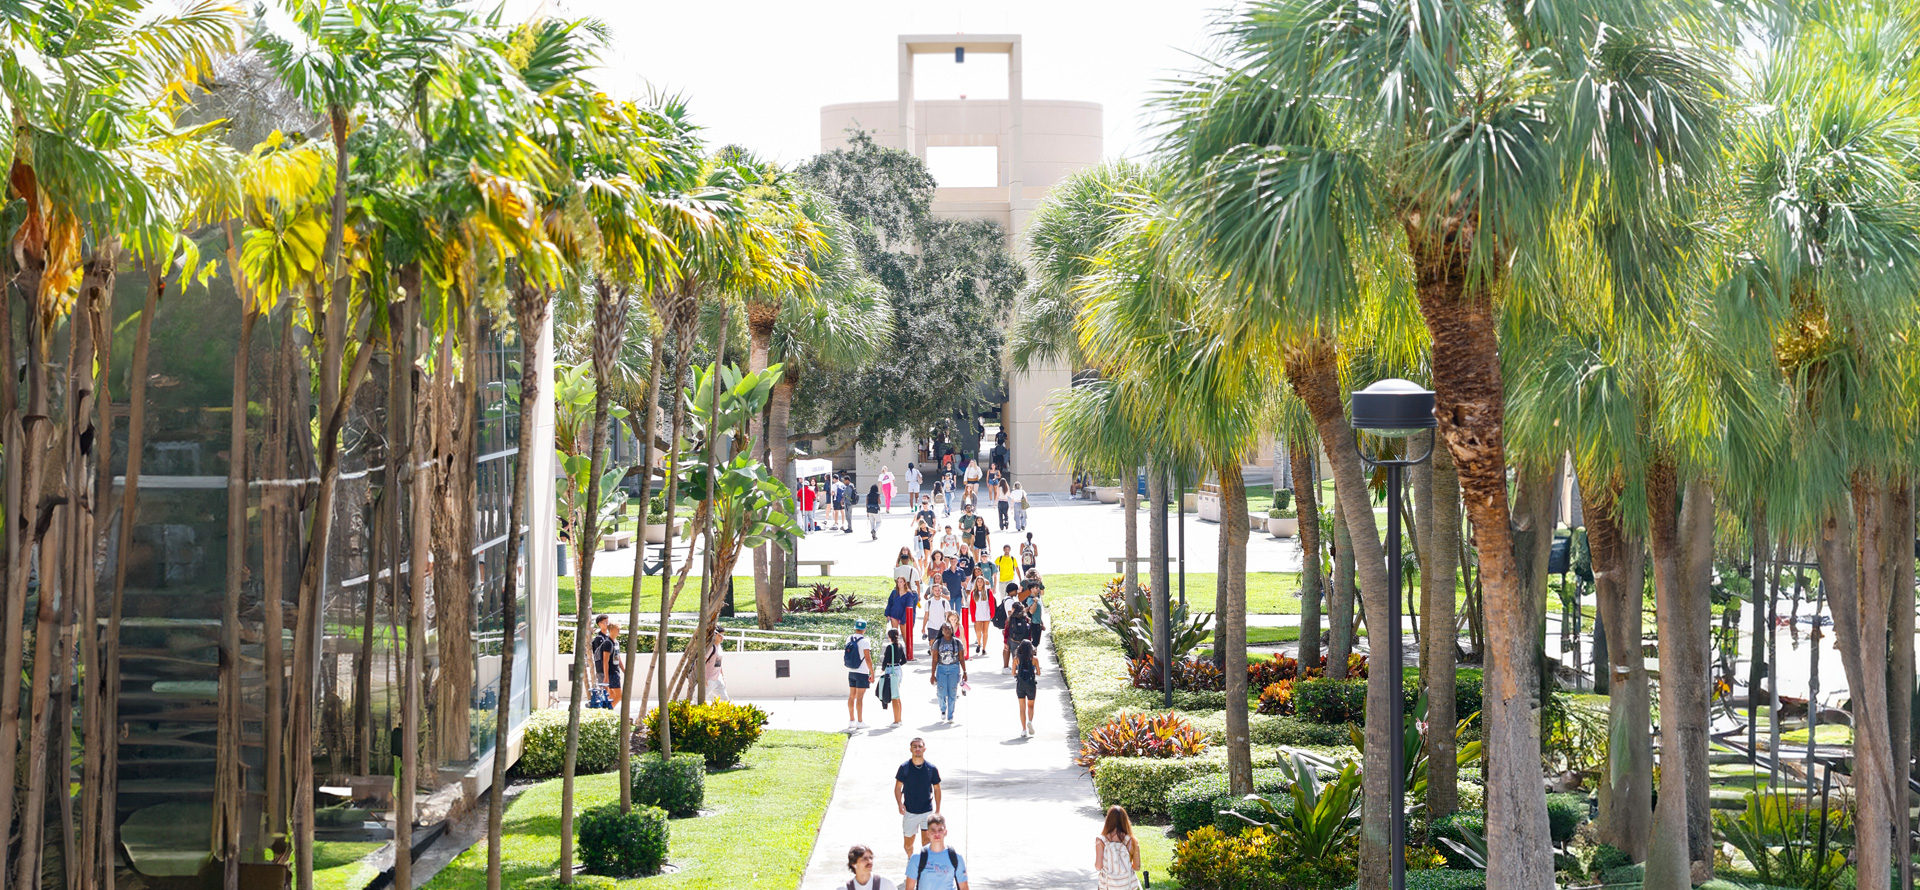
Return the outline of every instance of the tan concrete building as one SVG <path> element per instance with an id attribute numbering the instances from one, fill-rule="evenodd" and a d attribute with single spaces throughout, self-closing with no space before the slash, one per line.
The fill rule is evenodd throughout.
<path id="1" fill-rule="evenodd" d="M 931 210 L 937 217 L 994 219 L 1007 230 L 1011 248 L 1020 253 L 1020 235 L 1031 212 L 1052 185 L 1072 173 L 1102 161 L 1103 135 L 1102 107 L 1095 102 L 1025 99 L 1022 85 L 1023 53 L 1020 35 L 902 35 L 897 41 L 898 87 L 896 99 L 828 105 L 821 109 L 821 151 L 845 147 L 850 131 L 869 132 L 877 143 L 906 149 L 925 161 L 930 150 L 955 149 L 994 153 L 995 184 L 937 188 Z M 1030 491 L 1066 491 L 1071 468 L 1057 465 L 1044 440 L 1044 425 L 1053 392 L 1070 387 L 1072 368 L 1049 366 L 1018 375 L 1009 373 L 1001 417 L 1008 439 L 1014 476 Z M 915 94 L 915 59 L 920 56 L 964 57 L 959 54 L 1008 56 L 1006 99 L 919 100 Z M 855 467 L 863 480 L 872 479 L 884 464 L 898 476 L 913 457 L 908 443 L 856 456 Z"/>

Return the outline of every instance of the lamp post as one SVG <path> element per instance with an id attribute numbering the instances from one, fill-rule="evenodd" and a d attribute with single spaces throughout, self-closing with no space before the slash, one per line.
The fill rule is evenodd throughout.
<path id="1" fill-rule="evenodd" d="M 1401 493 L 1403 469 L 1424 463 L 1432 454 L 1433 440 L 1429 432 L 1427 451 L 1413 458 L 1409 444 L 1407 456 L 1392 459 L 1368 454 L 1360 440 L 1361 431 L 1380 437 L 1403 439 L 1435 428 L 1433 392 L 1403 379 L 1386 379 L 1352 393 L 1351 404 L 1356 450 L 1365 464 L 1386 469 L 1388 498 L 1387 564 L 1389 585 L 1386 665 L 1395 719 L 1385 734 L 1389 741 L 1388 771 L 1391 777 L 1393 805 L 1390 812 L 1389 857 L 1392 890 L 1405 889 L 1404 843 L 1405 839 L 1405 755 L 1402 726 L 1403 720 L 1401 610 Z"/>

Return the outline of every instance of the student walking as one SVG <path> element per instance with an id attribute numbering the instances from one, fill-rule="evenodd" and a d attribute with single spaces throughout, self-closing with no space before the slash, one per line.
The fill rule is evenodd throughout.
<path id="1" fill-rule="evenodd" d="M 1139 845 L 1134 835 L 1129 816 L 1124 807 L 1115 804 L 1108 809 L 1101 834 L 1096 838 L 1095 853 L 1095 868 L 1098 878 L 1098 890 L 1139 890 L 1140 885 L 1136 873 L 1141 869 L 1141 855 Z"/>
<path id="2" fill-rule="evenodd" d="M 866 498 L 866 513 L 870 528 L 870 540 L 877 540 L 877 533 L 881 523 L 880 517 L 881 503 L 880 485 L 871 485 Z"/>
<path id="3" fill-rule="evenodd" d="M 623 690 L 623 663 L 617 625 L 605 615 L 598 615 L 594 622 L 599 629 L 590 643 L 590 653 L 601 683 L 607 687 L 609 700 L 616 708 L 621 701 Z"/>
<path id="4" fill-rule="evenodd" d="M 1018 642 L 1029 640 L 1031 631 L 1024 604 L 1016 598 L 1010 598 L 1011 601 L 1004 603 L 1005 619 L 1003 627 L 1003 667 L 1014 673 L 1010 663 Z"/>
<path id="5" fill-rule="evenodd" d="M 886 878 L 874 873 L 874 855 L 872 850 L 864 845 L 855 845 L 848 850 L 848 868 L 854 877 L 846 886 L 847 890 L 896 890 L 895 885 Z"/>
<path id="6" fill-rule="evenodd" d="M 899 630 L 908 637 L 906 656 L 908 660 L 912 659 L 911 639 L 914 622 L 915 609 L 918 604 L 917 584 L 902 577 L 896 567 L 895 582 L 895 589 L 890 595 L 883 613 L 889 622 L 889 630 Z"/>
<path id="7" fill-rule="evenodd" d="M 905 890 L 970 890 L 964 858 L 946 845 L 947 825 L 943 816 L 935 815 L 928 820 L 929 843 L 917 859 L 909 853 Z"/>
<path id="8" fill-rule="evenodd" d="M 1010 512 L 1012 503 L 1011 490 L 1003 478 L 996 477 L 995 493 L 998 515 L 998 530 L 1003 531 L 1009 530 Z"/>
<path id="9" fill-rule="evenodd" d="M 796 492 L 796 499 L 797 507 L 800 513 L 800 526 L 803 533 L 815 530 L 814 513 L 816 501 L 816 494 L 811 484 L 802 482 Z"/>
<path id="10" fill-rule="evenodd" d="M 887 642 L 883 647 L 880 670 L 876 687 L 878 697 L 883 708 L 891 708 L 893 716 L 892 726 L 902 725 L 903 676 L 906 652 L 898 629 L 890 627 L 887 631 Z"/>
<path id="11" fill-rule="evenodd" d="M 1028 497 L 1021 482 L 1015 482 L 1012 491 L 1009 496 L 1013 503 L 1014 522 L 1016 531 L 1025 531 L 1027 523 Z"/>
<path id="12" fill-rule="evenodd" d="M 725 639 L 723 630 L 717 626 L 711 630 L 709 645 L 705 662 L 705 680 L 709 698 L 716 700 L 730 700 L 722 668 Z"/>
<path id="13" fill-rule="evenodd" d="M 907 465 L 906 474 L 906 484 L 909 495 L 909 505 L 920 503 L 923 477 L 921 472 L 915 463 L 911 462 Z"/>
<path id="14" fill-rule="evenodd" d="M 976 588 L 971 595 L 968 609 L 973 629 L 973 646 L 976 655 L 986 656 L 986 647 L 989 639 L 988 628 L 995 613 L 995 602 L 992 585 Z"/>
<path id="15" fill-rule="evenodd" d="M 868 727 L 864 720 L 864 698 L 871 685 L 874 668 L 871 650 L 871 642 L 865 634 L 866 621 L 857 619 L 854 624 L 854 631 L 843 648 L 843 663 L 848 671 L 848 705 L 849 723 L 845 731 L 850 733 Z"/>
<path id="16" fill-rule="evenodd" d="M 917 737 L 910 741 L 910 759 L 897 767 L 893 794 L 902 819 L 903 847 L 910 858 L 917 838 L 921 843 L 930 843 L 929 825 L 933 819 L 938 819 L 942 795 L 939 770 L 925 758 L 926 742 Z"/>
<path id="17" fill-rule="evenodd" d="M 883 466 L 882 471 L 878 479 L 878 486 L 886 512 L 891 513 L 891 504 L 895 487 L 895 477 L 888 467 Z"/>
<path id="18" fill-rule="evenodd" d="M 1011 545 L 1003 545 L 1001 555 L 995 558 L 992 563 L 995 568 L 995 575 L 993 580 L 996 585 L 1001 583 L 1018 581 L 1021 577 L 1014 558 Z"/>
<path id="19" fill-rule="evenodd" d="M 924 605 L 925 617 L 924 635 L 928 642 L 930 650 L 934 645 L 941 637 L 942 631 L 955 622 L 958 616 L 953 609 L 950 600 L 946 597 L 935 595 L 928 597 Z"/>
<path id="20" fill-rule="evenodd" d="M 835 476 L 832 484 L 830 521 L 834 527 L 851 534 L 852 526 L 848 510 L 850 486 L 843 477 Z"/>
<path id="21" fill-rule="evenodd" d="M 1020 546 L 1020 561 L 1021 575 L 1024 577 L 1037 570 L 1037 557 L 1038 549 L 1031 532 L 1026 532 L 1025 540 Z"/>
<path id="22" fill-rule="evenodd" d="M 933 644 L 934 675 L 931 679 L 937 686 L 942 718 L 948 724 L 956 721 L 960 686 L 967 681 L 966 663 L 968 659 L 966 648 L 956 637 L 953 621 L 949 621 L 940 628 L 939 637 Z"/>
<path id="23" fill-rule="evenodd" d="M 1031 737 L 1034 733 L 1033 723 L 1038 675 L 1040 671 L 1036 649 L 1032 641 L 1022 639 L 1015 644 L 1014 673 L 1016 681 L 1016 698 L 1023 737 Z"/>

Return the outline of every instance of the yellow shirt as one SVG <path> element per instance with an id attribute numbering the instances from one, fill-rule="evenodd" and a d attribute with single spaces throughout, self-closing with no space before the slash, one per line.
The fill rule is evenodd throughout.
<path id="1" fill-rule="evenodd" d="M 994 560 L 999 573 L 999 579 L 1002 584 L 1012 581 L 1018 581 L 1017 570 L 1017 563 L 1011 555 L 1001 555 Z"/>

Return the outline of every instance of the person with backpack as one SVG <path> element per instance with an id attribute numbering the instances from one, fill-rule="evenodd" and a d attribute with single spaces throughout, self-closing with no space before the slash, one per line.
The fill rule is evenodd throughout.
<path id="1" fill-rule="evenodd" d="M 931 836 L 926 848 L 916 857 L 909 853 L 905 890 L 970 890 L 965 861 L 957 852 L 946 846 L 947 828 L 945 817 L 935 813 L 928 821 L 927 833 Z"/>
<path id="2" fill-rule="evenodd" d="M 888 620 L 890 630 L 902 630 L 910 639 L 913 626 L 915 609 L 918 604 L 918 577 L 912 574 L 902 575 L 900 568 L 914 569 L 910 562 L 904 566 L 897 567 L 895 574 L 895 588 L 890 595 L 883 613 Z M 912 658 L 912 648 L 910 644 L 906 648 L 908 660 Z"/>
<path id="3" fill-rule="evenodd" d="M 924 607 L 925 617 L 924 622 L 924 637 L 928 642 L 930 650 L 940 639 L 943 629 L 949 629 L 958 617 L 952 608 L 950 601 L 947 597 L 935 595 L 928 597 Z"/>
<path id="4" fill-rule="evenodd" d="M 1021 576 L 1024 577 L 1037 570 L 1037 557 L 1038 549 L 1031 532 L 1027 532 L 1025 541 L 1020 545 L 1020 562 Z"/>
<path id="5" fill-rule="evenodd" d="M 1108 809 L 1101 834 L 1096 839 L 1095 869 L 1098 879 L 1098 890 L 1139 890 L 1140 884 L 1136 874 L 1142 867 L 1140 847 L 1134 835 L 1129 816 L 1124 806 L 1114 805 Z"/>
<path id="6" fill-rule="evenodd" d="M 870 640 L 865 634 L 866 620 L 855 620 L 854 631 L 843 648 L 843 663 L 849 673 L 849 690 L 847 702 L 849 723 L 845 731 L 850 733 L 869 727 L 864 721 L 864 697 L 871 686 L 874 669 Z"/>
<path id="7" fill-rule="evenodd" d="M 843 476 L 835 473 L 830 484 L 830 524 L 833 529 L 851 533 L 851 523 L 847 516 L 848 486 Z"/>
<path id="8" fill-rule="evenodd" d="M 938 488 L 944 502 L 944 510 L 943 517 L 950 517 L 956 508 L 959 481 L 957 476 L 950 463 L 943 473 Z"/>
<path id="9" fill-rule="evenodd" d="M 1035 645 L 1031 640 L 1021 639 L 1014 646 L 1014 674 L 1016 681 L 1016 697 L 1023 738 L 1034 735 L 1033 721 L 1039 669 L 1039 662 Z"/>
<path id="10" fill-rule="evenodd" d="M 995 601 L 992 584 L 988 584 L 975 587 L 970 595 L 967 611 L 972 623 L 973 637 L 971 641 L 975 655 L 985 656 L 988 639 L 988 629 L 995 613 Z"/>
<path id="11" fill-rule="evenodd" d="M 854 845 L 848 851 L 848 868 L 854 877 L 845 884 L 845 890 L 895 890 L 895 885 L 886 878 L 874 873 L 874 855 L 872 850 L 864 845 Z"/>
<path id="12" fill-rule="evenodd" d="M 906 650 L 902 644 L 899 629 L 890 627 L 887 631 L 887 642 L 883 647 L 880 672 L 877 678 L 876 691 L 883 709 L 890 707 L 893 714 L 892 726 L 902 725 L 903 675 L 906 659 Z"/>
<path id="13" fill-rule="evenodd" d="M 1003 637 L 1003 650 L 1005 646 L 1007 622 L 1010 616 L 1010 610 L 1017 602 L 1016 595 L 1018 591 L 1018 586 L 1012 582 L 1005 586 L 1004 595 L 996 601 L 991 614 L 991 622 L 994 628 L 1002 631 Z M 982 643 L 983 649 L 987 637 L 982 633 Z M 1003 667 L 1008 666 L 1003 663 Z"/>
<path id="14" fill-rule="evenodd" d="M 998 517 L 998 529 L 1003 532 L 1009 529 L 1010 512 L 1012 505 L 1011 488 L 1004 478 L 996 473 L 995 495 Z"/>
<path id="15" fill-rule="evenodd" d="M 623 691 L 623 664 L 617 626 L 605 615 L 597 615 L 594 620 L 598 629 L 590 644 L 590 654 L 601 683 L 605 686 L 610 706 L 615 707 L 619 705 Z"/>
<path id="16" fill-rule="evenodd" d="M 1013 506 L 1014 523 L 1016 531 L 1025 531 L 1027 524 L 1028 495 L 1023 488 L 1023 483 L 1015 482 L 1009 496 Z"/>
<path id="17" fill-rule="evenodd" d="M 977 555 L 977 559 L 986 559 L 989 551 L 989 532 L 985 518 L 983 516 L 974 524 L 971 545 Z"/>
<path id="18" fill-rule="evenodd" d="M 1003 667 L 1014 673 L 1011 660 L 1018 643 L 1030 640 L 1031 628 L 1024 605 L 1016 598 L 1006 605 L 1006 615 L 1003 631 Z"/>
<path id="19" fill-rule="evenodd" d="M 871 486 L 866 498 L 865 509 L 870 528 L 870 540 L 877 540 L 877 533 L 881 523 L 881 495 L 880 486 L 876 484 Z"/>
<path id="20" fill-rule="evenodd" d="M 917 837 L 921 843 L 930 843 L 929 825 L 932 819 L 940 818 L 939 812 L 942 796 L 939 770 L 925 758 L 926 742 L 918 736 L 910 741 L 910 759 L 897 767 L 893 793 L 902 819 L 903 845 L 910 862 Z"/>
<path id="21" fill-rule="evenodd" d="M 934 671 L 930 681 L 936 684 L 943 721 L 950 724 L 956 721 L 960 685 L 967 681 L 966 665 L 967 651 L 954 632 L 954 622 L 950 621 L 939 628 L 938 636 L 932 645 Z"/>

